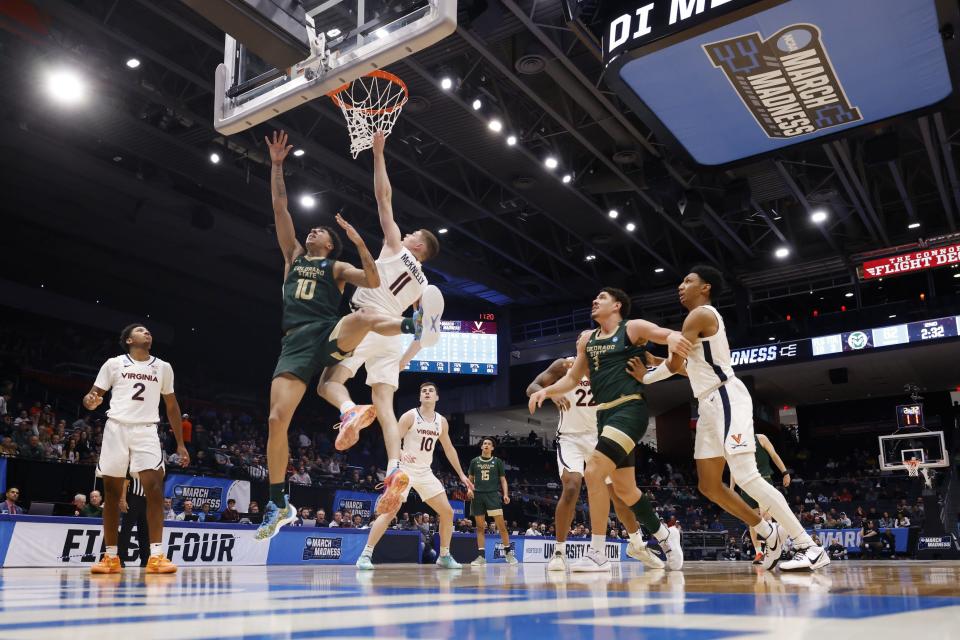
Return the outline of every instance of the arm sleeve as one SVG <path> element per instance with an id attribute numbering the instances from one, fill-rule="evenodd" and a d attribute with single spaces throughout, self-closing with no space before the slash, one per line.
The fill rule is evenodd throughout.
<path id="1" fill-rule="evenodd" d="M 664 360 L 653 370 L 644 375 L 643 380 L 643 384 L 648 385 L 653 384 L 659 381 L 664 380 L 674 375 L 667 367 L 667 360 Z"/>
<path id="2" fill-rule="evenodd" d="M 107 360 L 102 366 L 98 374 L 94 383 L 94 386 L 105 391 L 112 389 L 113 379 L 113 369 L 111 361 Z"/>
<path id="3" fill-rule="evenodd" d="M 161 394 L 164 395 L 174 394 L 174 375 L 172 367 L 169 363 L 165 362 L 163 368 L 162 373 L 163 377 L 161 385 Z"/>

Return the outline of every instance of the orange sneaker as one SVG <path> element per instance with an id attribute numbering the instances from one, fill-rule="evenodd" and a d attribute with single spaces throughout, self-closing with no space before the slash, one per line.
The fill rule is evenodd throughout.
<path id="1" fill-rule="evenodd" d="M 146 567 L 146 573 L 153 574 L 171 574 L 177 572 L 177 566 L 170 561 L 163 553 L 158 555 L 151 555 L 148 559 Z"/>
<path id="2" fill-rule="evenodd" d="M 91 567 L 91 574 L 118 574 L 122 572 L 122 567 L 118 556 L 109 555 L 105 553 L 100 560 Z"/>
<path id="3" fill-rule="evenodd" d="M 397 468 L 387 476 L 382 484 L 383 493 L 378 500 L 376 506 L 376 513 L 379 515 L 388 514 L 398 509 L 401 504 L 403 499 L 403 495 L 409 484 L 409 477 L 401 468 Z"/>
<path id="4" fill-rule="evenodd" d="M 370 425 L 376 418 L 376 411 L 373 405 L 357 405 L 340 416 L 342 421 L 333 427 L 339 431 L 335 443 L 335 448 L 339 451 L 346 451 L 359 441 L 359 431 Z"/>

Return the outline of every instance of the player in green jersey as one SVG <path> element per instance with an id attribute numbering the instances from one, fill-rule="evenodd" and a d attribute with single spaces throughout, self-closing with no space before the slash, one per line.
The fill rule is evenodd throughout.
<path id="1" fill-rule="evenodd" d="M 770 484 L 774 486 L 771 462 L 776 465 L 782 476 L 782 484 L 785 489 L 789 489 L 791 478 L 786 467 L 769 438 L 762 434 L 755 434 L 756 445 L 755 458 L 760 476 Z M 737 486 L 732 473 L 729 480 L 729 487 L 735 490 L 751 508 L 757 509 L 761 516 L 765 516 L 767 512 L 759 507 L 757 501 L 743 491 L 741 487 Z M 749 531 L 755 552 L 754 564 L 760 564 L 763 555 L 760 549 L 757 533 L 754 527 L 750 527 Z"/>
<path id="2" fill-rule="evenodd" d="M 475 517 L 478 549 L 478 557 L 470 564 L 477 566 L 486 564 L 485 551 L 485 541 L 486 515 L 493 517 L 501 537 L 507 562 L 512 565 L 518 563 L 509 535 L 503 514 L 503 506 L 510 503 L 510 499 L 503 460 L 493 456 L 494 442 L 492 438 L 486 437 L 481 442 L 481 456 L 473 458 L 468 469 L 468 476 L 474 487 L 473 491 L 468 491 L 468 497 L 471 501 L 471 515 Z"/>
<path id="3" fill-rule="evenodd" d="M 303 245 L 297 239 L 292 218 L 287 208 L 287 199 L 282 163 L 291 149 L 284 132 L 275 132 L 266 140 L 272 162 L 271 189 L 277 238 L 284 257 L 282 347 L 271 385 L 267 454 L 269 471 L 270 499 L 264 511 L 263 523 L 256 533 L 257 540 L 265 540 L 276 534 L 280 527 L 296 519 L 296 510 L 289 502 L 284 491 L 289 454 L 288 430 L 294 411 L 299 404 L 311 379 L 325 369 L 346 358 L 369 332 L 390 335 L 417 333 L 416 323 L 410 319 L 393 318 L 367 310 L 360 310 L 341 317 L 338 311 L 344 287 L 348 282 L 358 287 L 375 288 L 381 284 L 375 262 L 358 232 L 338 214 L 335 220 L 358 250 L 363 267 L 359 269 L 337 259 L 343 242 L 333 228 L 317 227 L 310 230 Z M 372 405 L 355 406 L 341 421 L 365 420 L 369 423 L 376 417 Z"/>
<path id="4" fill-rule="evenodd" d="M 606 523 L 609 516 L 609 497 L 605 484 L 606 476 L 612 477 L 615 492 L 628 506 L 648 532 L 653 534 L 666 554 L 667 567 L 673 570 L 681 569 L 683 562 L 679 531 L 662 523 L 650 503 L 637 486 L 633 460 L 634 450 L 649 425 L 643 385 L 632 377 L 627 370 L 629 359 L 644 356 L 647 342 L 666 344 L 671 353 L 687 354 L 692 344 L 680 334 L 640 319 L 626 320 L 630 312 L 630 298 L 621 290 L 608 287 L 601 290 L 592 303 L 592 319 L 599 325 L 597 329 L 583 332 L 577 343 L 577 355 L 573 365 L 562 379 L 530 396 L 529 407 L 531 414 L 548 398 L 560 397 L 577 386 L 584 375 L 589 375 L 594 400 L 598 403 L 598 427 L 600 434 L 597 446 L 587 462 L 584 477 L 587 485 L 592 535 L 591 546 L 581 563 L 571 568 L 581 571 L 607 571 L 611 566 L 604 553 Z"/>

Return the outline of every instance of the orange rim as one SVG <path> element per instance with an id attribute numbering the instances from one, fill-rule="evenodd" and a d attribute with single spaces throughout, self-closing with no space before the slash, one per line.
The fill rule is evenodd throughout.
<path id="1" fill-rule="evenodd" d="M 403 91 L 404 96 L 401 102 L 393 106 L 381 109 L 373 109 L 362 107 L 357 107 L 351 104 L 346 103 L 340 98 L 340 94 L 344 91 L 350 88 L 353 82 L 347 83 L 335 89 L 327 94 L 333 101 L 339 107 L 350 110 L 358 109 L 371 114 L 382 114 L 389 113 L 402 108 L 408 99 L 409 94 L 407 86 L 403 80 L 397 76 L 389 72 L 381 70 L 376 70 L 361 77 L 374 77 L 386 80 L 399 86 Z"/>

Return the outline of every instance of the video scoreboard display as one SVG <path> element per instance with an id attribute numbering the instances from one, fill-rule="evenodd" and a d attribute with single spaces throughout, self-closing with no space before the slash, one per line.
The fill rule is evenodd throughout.
<path id="1" fill-rule="evenodd" d="M 418 353 L 405 370 L 414 372 L 479 375 L 498 375 L 497 350 L 497 325 L 492 314 L 482 314 L 481 318 L 491 318 L 474 321 L 462 320 L 442 320 L 440 341 L 432 347 L 423 349 Z M 403 335 L 404 350 L 409 346 L 413 339 L 412 335 Z"/>
<path id="2" fill-rule="evenodd" d="M 847 355 L 879 348 L 892 348 L 915 345 L 960 337 L 960 315 L 875 328 L 857 330 L 841 333 L 742 348 L 731 348 L 731 364 L 736 369 L 753 368 L 809 361 L 823 357 Z"/>
<path id="3" fill-rule="evenodd" d="M 867 329 L 812 338 L 812 355 L 816 357 L 883 347 L 905 345 L 956 337 L 960 334 L 960 316 L 949 317 L 913 322 L 872 329 Z"/>

